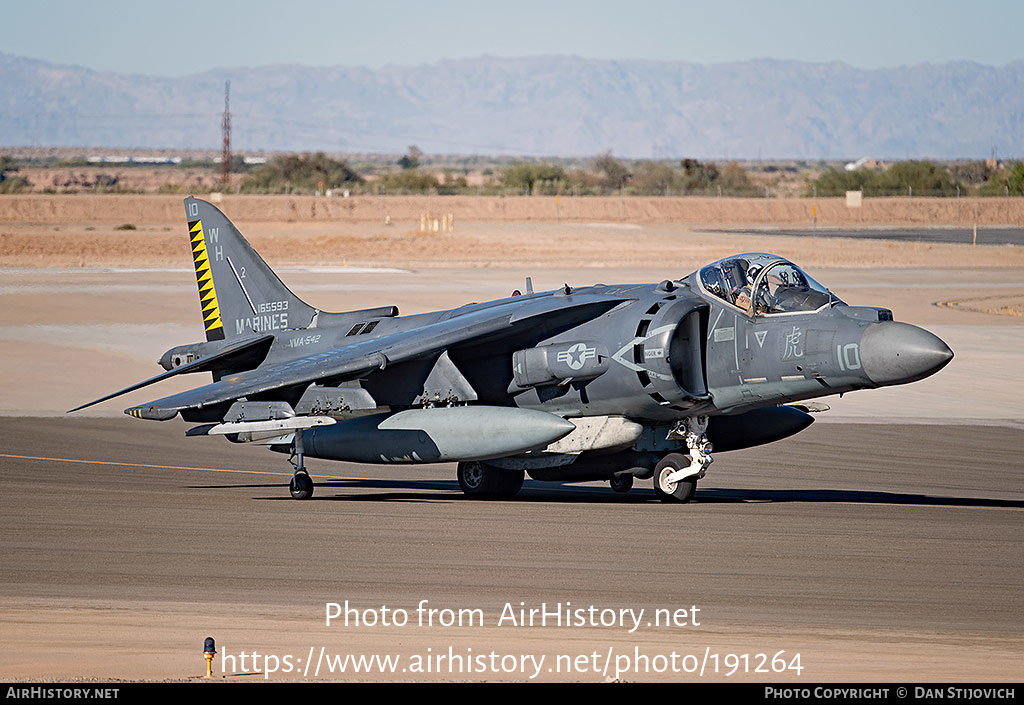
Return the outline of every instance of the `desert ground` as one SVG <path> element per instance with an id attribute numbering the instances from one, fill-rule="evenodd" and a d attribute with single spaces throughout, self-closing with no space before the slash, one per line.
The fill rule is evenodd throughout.
<path id="1" fill-rule="evenodd" d="M 120 409 L 206 381 L 175 379 L 67 417 L 65 410 L 155 374 L 162 351 L 202 336 L 179 196 L 32 196 L 0 197 L 0 570 L 0 679 L 186 680 L 202 675 L 201 639 L 213 634 L 221 649 L 302 656 L 316 651 L 418 655 L 429 649 L 517 654 L 698 653 L 802 653 L 803 673 L 708 673 L 703 678 L 799 681 L 1019 681 L 1024 674 L 1024 600 L 1019 589 L 1024 542 L 1021 437 L 1024 415 L 1024 246 L 986 244 L 986 234 L 1022 227 L 1024 208 L 1015 202 L 953 203 L 897 203 L 850 214 L 842 203 L 819 203 L 817 225 L 842 231 L 787 237 L 770 229 L 813 227 L 807 200 L 766 203 L 708 199 L 553 199 L 224 197 L 221 207 L 298 296 L 327 311 L 393 304 L 409 314 L 505 296 L 531 276 L 536 288 L 679 278 L 708 261 L 736 252 L 773 251 L 797 262 L 849 303 L 885 306 L 900 320 L 926 327 L 944 339 L 957 355 L 947 368 L 921 383 L 824 399 L 832 408 L 794 439 L 718 457 L 690 506 L 660 505 L 647 483 L 620 497 L 601 484 L 527 484 L 520 498 L 494 503 L 463 500 L 450 465 L 398 469 L 310 461 L 318 494 L 306 504 L 288 500 L 286 458 L 260 449 L 186 438 L 180 420 L 161 424 L 127 418 Z M 544 601 L 617 608 L 701 607 L 706 618 L 699 629 L 515 628 L 494 625 L 504 602 L 537 606 Z M 481 607 L 488 619 L 483 628 L 324 626 L 324 602 L 348 600 L 360 608 Z M 972 227 L 977 218 L 979 243 L 857 237 L 857 229 Z M 530 680 L 520 673 L 329 675 L 342 680 Z M 420 232 L 421 216 L 454 213 L 454 232 Z M 535 680 L 604 681 L 608 672 L 541 673 Z M 697 673 L 622 674 L 623 680 L 699 680 Z"/>

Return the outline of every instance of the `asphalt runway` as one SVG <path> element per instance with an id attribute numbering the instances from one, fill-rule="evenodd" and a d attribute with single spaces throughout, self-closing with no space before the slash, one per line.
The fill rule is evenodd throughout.
<path id="1" fill-rule="evenodd" d="M 773 228 L 758 228 L 737 230 L 727 229 L 714 230 L 711 232 L 724 232 L 763 235 L 777 235 L 807 237 L 874 239 L 901 241 L 958 244 L 972 244 L 974 240 L 974 227 L 918 227 L 916 228 L 829 228 L 807 229 Z M 977 229 L 977 245 L 1024 245 L 1024 229 L 1008 227 L 983 227 Z"/>
<path id="2" fill-rule="evenodd" d="M 138 653 L 185 650 L 173 625 L 155 622 L 136 634 L 136 621 L 94 644 L 96 604 L 144 612 L 169 603 L 189 605 L 184 611 L 205 615 L 203 605 L 234 606 L 250 626 L 296 612 L 309 616 L 305 629 L 322 640 L 324 602 L 347 600 L 364 605 L 471 605 L 496 614 L 505 602 L 594 604 L 610 607 L 700 606 L 708 629 L 736 640 L 767 634 L 778 643 L 808 632 L 838 635 L 809 677 L 879 680 L 893 668 L 892 654 L 946 642 L 948 654 L 925 658 L 917 677 L 1020 680 L 1024 673 L 1024 593 L 1020 588 L 1024 551 L 1024 496 L 1019 429 L 997 426 L 816 424 L 796 437 L 757 449 L 719 454 L 689 506 L 657 503 L 647 480 L 623 496 L 596 482 L 579 485 L 526 482 L 520 497 L 505 501 L 468 500 L 458 491 L 453 465 L 395 468 L 309 461 L 317 489 L 311 502 L 288 498 L 286 456 L 217 439 L 185 439 L 182 424 L 99 418 L 56 419 L 0 417 L 0 532 L 3 560 L 0 619 L 9 639 L 26 639 L 24 662 L 0 661 L 2 676 L 102 674 L 110 639 L 130 640 Z M 52 649 L 44 635 L 82 629 L 66 651 L 80 653 L 56 670 L 37 670 Z M 175 667 L 150 664 L 126 676 L 175 677 Z M 554 637 L 554 633 L 533 631 L 527 641 Z M 89 613 L 77 621 L 66 614 L 77 609 Z M 1005 670 L 979 673 L 984 664 Z"/>

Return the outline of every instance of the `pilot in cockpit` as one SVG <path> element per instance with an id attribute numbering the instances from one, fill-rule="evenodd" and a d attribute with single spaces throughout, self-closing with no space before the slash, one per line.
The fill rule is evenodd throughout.
<path id="1" fill-rule="evenodd" d="M 753 253 L 720 260 L 701 269 L 701 282 L 708 292 L 752 315 L 795 313 L 814 310 L 833 302 L 840 302 L 826 289 L 791 263 L 776 256 L 759 253 Z"/>
<path id="2" fill-rule="evenodd" d="M 755 263 L 750 263 L 746 270 L 747 283 L 741 288 L 737 295 L 735 303 L 739 307 L 748 312 L 751 307 L 751 300 L 753 297 L 753 288 L 762 269 L 762 265 Z"/>

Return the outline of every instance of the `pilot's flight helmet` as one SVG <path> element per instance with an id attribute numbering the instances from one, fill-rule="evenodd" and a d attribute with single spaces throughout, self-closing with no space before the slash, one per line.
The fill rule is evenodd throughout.
<path id="1" fill-rule="evenodd" d="M 748 283 L 753 284 L 763 269 L 763 265 L 755 262 L 756 263 L 749 263 L 746 270 L 746 278 Z"/>

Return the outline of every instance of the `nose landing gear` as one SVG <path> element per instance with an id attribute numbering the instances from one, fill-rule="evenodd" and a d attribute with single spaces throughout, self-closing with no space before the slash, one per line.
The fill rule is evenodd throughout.
<path id="1" fill-rule="evenodd" d="M 668 439 L 680 439 L 686 442 L 690 454 L 669 453 L 657 464 L 654 474 L 654 489 L 659 498 L 666 502 L 687 502 L 691 500 L 695 492 L 697 481 L 704 477 L 707 469 L 713 461 L 711 454 L 713 447 L 706 435 L 708 424 L 708 416 L 698 416 L 681 419 L 668 434 Z"/>

